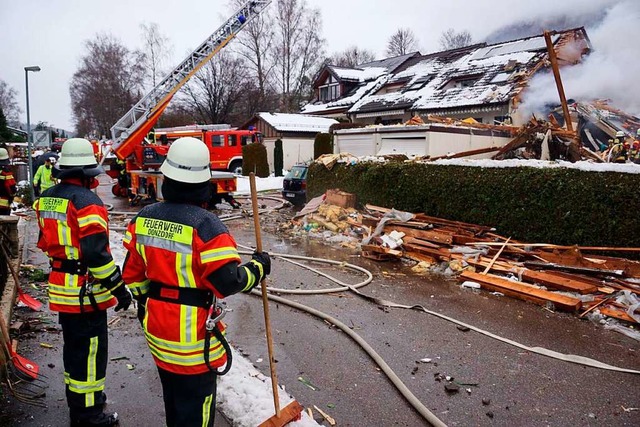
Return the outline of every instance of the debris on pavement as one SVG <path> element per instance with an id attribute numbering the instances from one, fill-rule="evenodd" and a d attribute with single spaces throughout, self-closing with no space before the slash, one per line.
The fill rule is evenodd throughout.
<path id="1" fill-rule="evenodd" d="M 640 323 L 640 262 L 629 259 L 600 255 L 604 252 L 616 252 L 616 248 L 565 246 L 539 243 L 526 243 L 500 236 L 494 228 L 433 217 L 421 213 L 415 214 L 369 205 L 360 211 L 327 203 L 327 198 L 319 197 L 316 201 L 313 211 L 293 219 L 292 226 L 280 230 L 300 235 L 304 234 L 327 243 L 360 250 L 363 257 L 379 261 L 406 260 L 415 262 L 411 270 L 416 274 L 429 274 L 438 273 L 458 278 L 463 288 L 488 291 L 496 296 L 508 296 L 537 304 L 551 310 L 562 310 L 599 320 L 605 318 L 609 327 L 640 341 L 640 333 L 626 326 Z M 640 252 L 640 248 L 623 248 L 627 250 Z"/>

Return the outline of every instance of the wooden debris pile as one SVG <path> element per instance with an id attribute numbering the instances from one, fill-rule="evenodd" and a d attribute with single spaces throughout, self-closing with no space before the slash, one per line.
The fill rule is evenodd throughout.
<path id="1" fill-rule="evenodd" d="M 580 143 L 578 141 L 576 133 L 562 128 L 551 114 L 550 121 L 545 121 L 539 120 L 534 117 L 520 129 L 518 133 L 514 139 L 499 150 L 492 158 L 499 160 L 514 158 L 532 159 L 565 160 L 573 162 L 582 160 L 583 155 Z"/>
<path id="2" fill-rule="evenodd" d="M 526 244 L 496 234 L 494 230 L 488 227 L 436 218 L 421 214 L 410 215 L 410 218 L 396 219 L 396 212 L 388 209 L 367 205 L 367 213 L 360 217 L 367 235 L 362 245 L 363 255 L 376 260 L 398 259 L 404 257 L 417 261 L 421 267 L 447 263 L 452 273 L 459 273 L 459 281 L 472 283 L 477 287 L 524 300 L 555 309 L 580 313 L 580 317 L 597 310 L 603 315 L 628 322 L 639 323 L 640 315 L 640 262 L 627 259 L 591 254 L 610 251 L 617 252 L 640 252 L 640 248 L 615 248 L 564 246 L 545 244 Z M 635 302 L 638 313 L 633 313 Z M 359 225 L 353 220 L 351 225 Z"/>

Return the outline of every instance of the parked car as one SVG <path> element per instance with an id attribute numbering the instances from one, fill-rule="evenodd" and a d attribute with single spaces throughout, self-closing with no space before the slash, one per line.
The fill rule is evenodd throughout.
<path id="1" fill-rule="evenodd" d="M 308 165 L 294 165 L 285 177 L 283 181 L 283 187 L 282 196 L 296 206 L 303 205 L 306 201 L 306 181 L 308 169 Z"/>

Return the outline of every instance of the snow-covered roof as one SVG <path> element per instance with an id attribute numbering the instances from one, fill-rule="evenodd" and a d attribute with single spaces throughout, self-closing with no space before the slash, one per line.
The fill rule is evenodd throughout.
<path id="1" fill-rule="evenodd" d="M 262 119 L 279 132 L 306 132 L 311 133 L 328 132 L 331 125 L 338 123 L 336 120 L 332 119 L 310 116 L 301 114 L 271 113 L 264 112 L 256 114 Z"/>
<path id="2" fill-rule="evenodd" d="M 547 57 L 545 40 L 543 35 L 491 45 L 481 44 L 459 49 L 418 56 L 414 54 L 404 59 L 403 63 L 393 71 L 385 71 L 372 80 L 359 80 L 359 84 L 342 98 L 326 103 L 310 103 L 301 110 L 305 114 L 318 114 L 341 108 L 348 108 L 348 113 L 371 113 L 392 110 L 436 112 L 436 110 L 506 104 L 525 88 L 532 73 Z M 551 38 L 557 47 L 567 42 L 582 40 L 589 46 L 583 27 L 558 33 Z M 339 69 L 340 75 L 355 77 L 362 74 L 364 69 L 374 64 L 380 66 L 380 61 L 360 65 L 358 70 Z"/>

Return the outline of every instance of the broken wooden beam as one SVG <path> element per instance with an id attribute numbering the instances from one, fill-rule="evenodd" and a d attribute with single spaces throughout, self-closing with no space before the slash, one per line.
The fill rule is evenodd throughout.
<path id="1" fill-rule="evenodd" d="M 546 305 L 551 302 L 556 308 L 571 312 L 577 311 L 581 306 L 582 302 L 578 299 L 554 293 L 520 283 L 515 282 L 493 275 L 484 275 L 465 270 L 460 276 L 459 280 L 468 280 L 480 283 L 483 288 L 493 291 L 497 291 L 509 296 L 521 299 L 535 303 L 539 305 Z"/>

